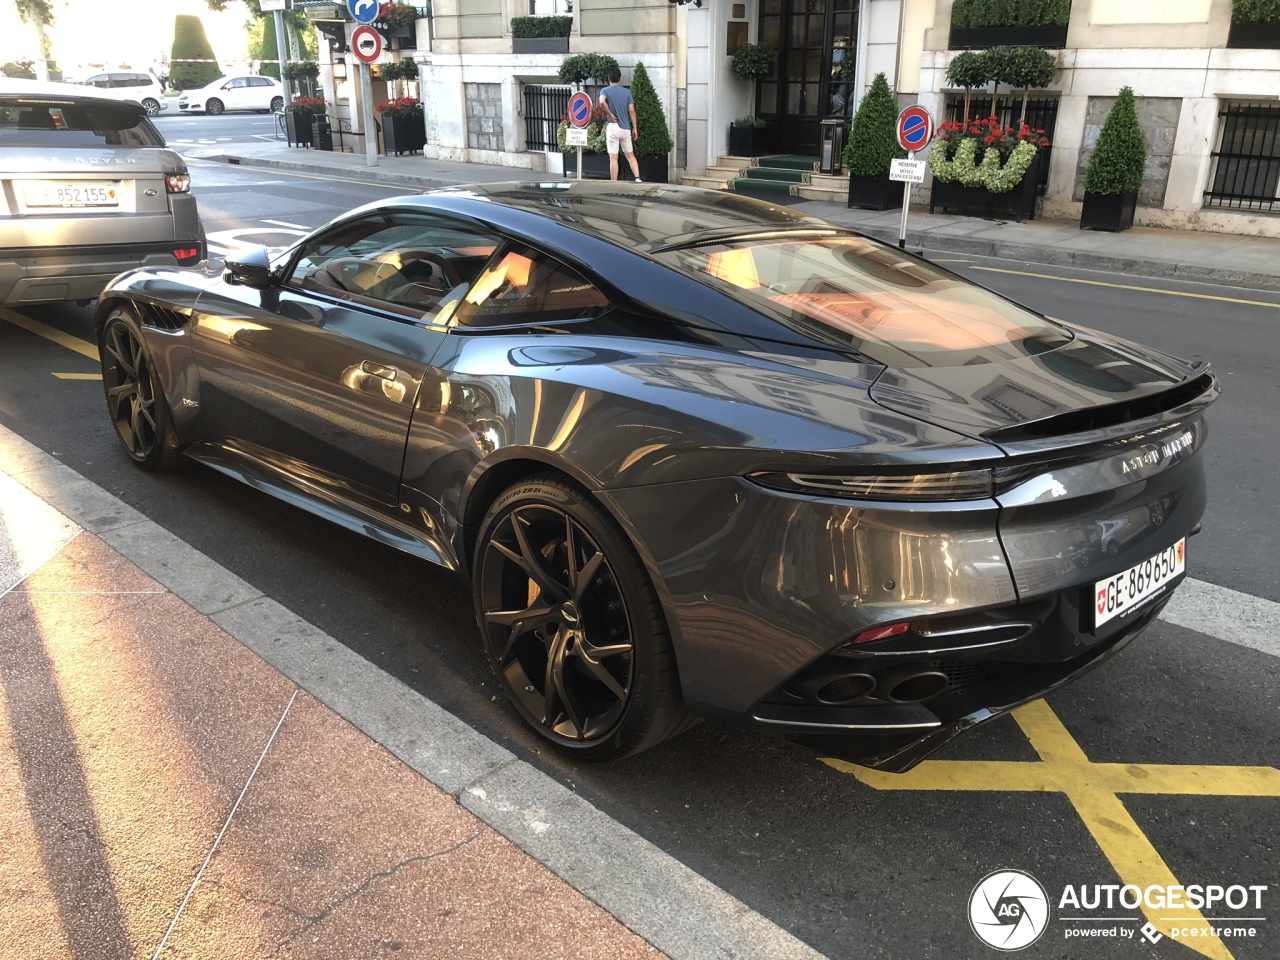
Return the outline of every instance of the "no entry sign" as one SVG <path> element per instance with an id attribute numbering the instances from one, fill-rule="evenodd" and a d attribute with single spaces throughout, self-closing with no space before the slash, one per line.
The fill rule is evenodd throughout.
<path id="1" fill-rule="evenodd" d="M 578 92 L 571 97 L 568 107 L 569 120 L 576 127 L 586 127 L 590 120 L 592 109 L 591 98 L 585 92 Z"/>
<path id="2" fill-rule="evenodd" d="M 897 121 L 897 135 L 899 144 L 904 150 L 913 151 L 921 149 L 929 143 L 933 133 L 933 120 L 928 111 L 920 105 L 913 105 L 902 110 Z"/>

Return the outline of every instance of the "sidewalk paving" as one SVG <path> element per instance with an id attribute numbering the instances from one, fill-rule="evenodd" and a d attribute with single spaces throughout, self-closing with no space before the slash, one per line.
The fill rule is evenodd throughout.
<path id="1" fill-rule="evenodd" d="M 1080 230 L 1077 222 L 1041 219 L 1020 223 L 927 212 L 913 207 L 909 221 L 908 244 L 918 248 L 1144 276 L 1265 289 L 1280 289 L 1280 239 L 1196 231 L 1137 227 L 1118 234 Z M 265 142 L 193 148 L 185 152 L 188 157 L 336 176 L 426 190 L 464 183 L 562 179 L 557 175 L 489 164 L 437 161 L 417 156 L 379 157 L 377 167 L 368 167 L 364 154 L 327 152 L 288 147 L 284 142 Z M 882 240 L 897 242 L 900 213 L 852 210 L 839 203 L 804 201 L 793 204 L 795 210 L 856 228 Z"/>

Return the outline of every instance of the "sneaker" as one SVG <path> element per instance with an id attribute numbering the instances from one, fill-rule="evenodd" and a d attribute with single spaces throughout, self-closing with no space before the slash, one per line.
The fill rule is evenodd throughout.
<path id="1" fill-rule="evenodd" d="M 634 182 L 639 183 L 641 183 L 642 182 L 641 178 L 637 177 Z"/>

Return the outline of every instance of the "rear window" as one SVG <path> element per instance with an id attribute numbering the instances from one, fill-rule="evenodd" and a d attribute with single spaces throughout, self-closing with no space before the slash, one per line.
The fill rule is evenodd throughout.
<path id="1" fill-rule="evenodd" d="M 894 367 L 947 366 L 997 362 L 1043 353 L 1071 340 L 1062 328 L 963 280 L 892 250 L 855 237 L 788 238 L 776 237 L 679 248 L 658 255 L 683 272 L 712 283 L 740 301 L 788 324 L 845 344 L 876 361 Z"/>
<path id="2" fill-rule="evenodd" d="M 0 97 L 0 147 L 12 146 L 73 148 L 96 147 L 164 147 L 164 140 L 139 107 L 125 103 L 29 97 Z"/>

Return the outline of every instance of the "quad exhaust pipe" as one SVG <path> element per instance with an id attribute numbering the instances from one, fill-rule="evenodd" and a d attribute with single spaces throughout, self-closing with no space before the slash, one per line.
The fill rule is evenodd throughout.
<path id="1" fill-rule="evenodd" d="M 923 670 L 916 666 L 907 665 L 887 672 L 880 677 L 878 687 L 883 697 L 895 703 L 904 704 L 919 703 L 941 693 L 948 686 L 948 679 L 945 674 L 935 670 Z"/>

